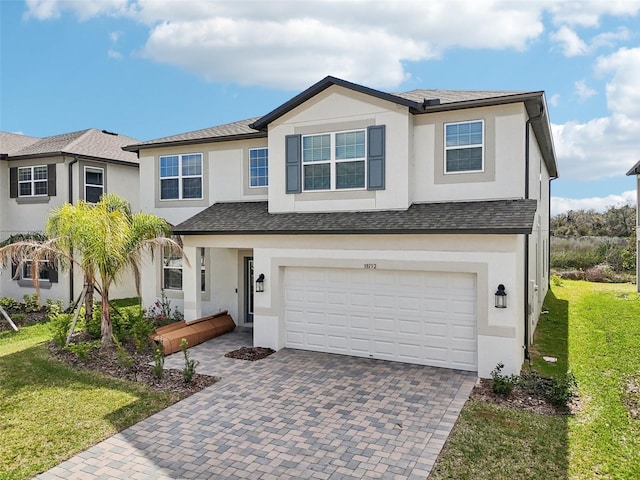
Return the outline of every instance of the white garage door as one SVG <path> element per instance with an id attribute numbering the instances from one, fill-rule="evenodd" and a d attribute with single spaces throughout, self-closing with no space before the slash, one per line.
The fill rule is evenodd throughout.
<path id="1" fill-rule="evenodd" d="M 374 358 L 476 371 L 477 367 L 476 306 L 476 280 L 474 274 L 436 272 L 287 267 L 285 275 L 285 301 L 286 347 Z"/>

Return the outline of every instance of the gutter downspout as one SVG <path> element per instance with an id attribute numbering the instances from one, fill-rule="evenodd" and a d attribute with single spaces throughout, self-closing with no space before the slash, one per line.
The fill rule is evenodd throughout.
<path id="1" fill-rule="evenodd" d="M 524 359 L 531 361 L 529 350 L 529 316 L 530 312 L 529 297 L 529 234 L 524 234 L 524 248 L 525 252 L 524 259 Z M 540 119 L 544 112 L 544 107 L 542 103 L 539 103 L 539 113 L 534 117 L 529 118 L 526 122 L 525 127 L 525 171 L 524 200 L 529 199 L 530 163 L 529 146 L 530 148 L 530 126 L 531 122 Z"/>
<path id="2" fill-rule="evenodd" d="M 73 165 L 78 162 L 78 157 L 74 155 L 74 159 L 68 164 L 68 202 L 73 205 Z M 69 279 L 70 277 L 69 286 L 69 300 L 70 304 L 73 304 L 75 298 L 74 295 L 74 267 L 73 262 L 70 262 Z"/>

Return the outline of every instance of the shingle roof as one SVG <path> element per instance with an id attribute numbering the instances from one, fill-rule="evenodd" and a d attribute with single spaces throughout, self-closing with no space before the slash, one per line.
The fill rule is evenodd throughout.
<path id="1" fill-rule="evenodd" d="M 440 104 L 444 104 L 458 102 L 463 102 L 473 100 L 484 100 L 494 98 L 506 97 L 526 93 L 521 91 L 483 91 L 475 90 L 469 91 L 463 90 L 418 89 L 407 92 L 399 93 L 394 93 L 394 95 L 413 101 L 420 104 L 425 100 L 440 100 Z"/>
<path id="2" fill-rule="evenodd" d="M 626 174 L 627 176 L 632 175 L 640 175 L 640 161 L 638 161 Z"/>
<path id="3" fill-rule="evenodd" d="M 174 233 L 187 235 L 252 234 L 395 234 L 416 233 L 439 234 L 510 234 L 531 233 L 537 206 L 537 201 L 520 199 L 487 201 L 413 204 L 405 211 L 336 212 L 326 213 L 285 213 L 269 214 L 267 202 L 216 203 L 173 228 Z"/>
<path id="4" fill-rule="evenodd" d="M 136 151 L 145 146 L 153 146 L 163 144 L 176 144 L 191 143 L 199 141 L 213 141 L 225 139 L 229 139 L 229 137 L 240 137 L 245 136 L 266 137 L 266 133 L 254 129 L 248 126 L 261 117 L 256 117 L 248 119 L 203 129 L 160 138 L 126 146 L 125 150 L 132 151 Z"/>
<path id="5" fill-rule="evenodd" d="M 39 138 L 27 136 L 24 135 L 6 132 L 0 132 L 0 154 L 12 155 L 16 152 L 40 140 Z"/>
<path id="6" fill-rule="evenodd" d="M 22 148 L 15 150 L 11 153 L 7 152 L 11 159 L 65 154 L 131 163 L 138 163 L 137 157 L 134 153 L 122 151 L 122 147 L 138 140 L 129 137 L 95 129 L 88 129 L 47 137 L 30 142 L 25 142 Z M 3 136 L 3 148 L 4 146 L 4 134 Z"/>

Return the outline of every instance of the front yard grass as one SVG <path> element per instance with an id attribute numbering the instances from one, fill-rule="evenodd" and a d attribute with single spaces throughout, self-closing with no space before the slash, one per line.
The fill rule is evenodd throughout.
<path id="1" fill-rule="evenodd" d="M 50 468 L 73 455 L 179 400 L 176 394 L 159 393 L 139 384 L 117 380 L 93 372 L 77 370 L 50 358 L 46 345 L 51 336 L 47 324 L 38 324 L 21 328 L 19 332 L 7 331 L 0 332 L 0 479 L 25 479 Z"/>
<path id="2" fill-rule="evenodd" d="M 570 369 L 578 381 L 579 402 L 573 416 L 546 416 L 473 401 L 467 403 L 429 479 L 502 479 L 525 478 L 564 479 L 640 479 L 640 391 L 631 387 L 640 385 L 640 299 L 633 285 L 601 284 L 564 280 L 562 285 L 554 286 L 545 299 L 545 307 L 549 312 L 540 318 L 532 350 L 532 368 L 544 375 L 559 375 Z M 547 363 L 542 356 L 557 357 L 558 363 Z"/>

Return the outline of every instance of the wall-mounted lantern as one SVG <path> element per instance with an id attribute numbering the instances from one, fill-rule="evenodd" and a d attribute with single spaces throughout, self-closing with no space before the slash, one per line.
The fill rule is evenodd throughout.
<path id="1" fill-rule="evenodd" d="M 264 281 L 265 277 L 263 273 L 261 273 L 256 280 L 255 291 L 258 292 L 264 292 Z"/>
<path id="2" fill-rule="evenodd" d="M 507 294 L 505 290 L 505 286 L 503 284 L 499 284 L 497 288 L 497 290 L 495 294 L 495 308 L 507 308 Z"/>

